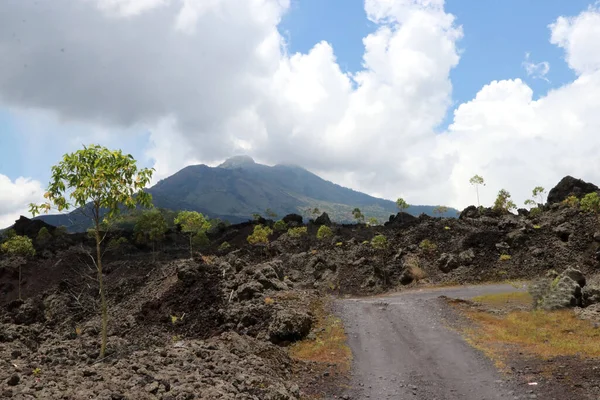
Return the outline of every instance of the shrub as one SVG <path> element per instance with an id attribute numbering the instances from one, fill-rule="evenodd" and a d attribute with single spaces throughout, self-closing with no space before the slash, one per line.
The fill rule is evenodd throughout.
<path id="1" fill-rule="evenodd" d="M 343 242 L 338 242 L 334 245 L 339 246 L 343 246 Z"/>
<path id="2" fill-rule="evenodd" d="M 537 230 L 537 229 L 541 229 L 541 226 L 539 225 L 534 225 L 533 228 Z"/>
<path id="3" fill-rule="evenodd" d="M 422 250 L 426 252 L 432 252 L 436 250 L 437 249 L 437 245 L 428 239 L 425 239 L 420 242 L 419 247 Z"/>
<path id="4" fill-rule="evenodd" d="M 500 254 L 499 260 L 502 261 L 507 261 L 511 259 L 511 256 L 507 254 L 502 254 L 501 256 Z"/>
<path id="5" fill-rule="evenodd" d="M 288 230 L 288 235 L 293 238 L 298 238 L 303 236 L 307 234 L 307 227 L 295 227 L 297 228 L 292 228 Z"/>
<path id="6" fill-rule="evenodd" d="M 0 246 L 0 251 L 7 253 L 10 255 L 22 257 L 33 257 L 35 254 L 35 250 L 32 242 L 30 238 L 26 236 L 13 236 Z M 19 269 L 18 292 L 18 299 L 21 300 L 21 274 L 22 270 L 21 265 L 23 263 L 19 263 Z"/>
<path id="7" fill-rule="evenodd" d="M 116 237 L 110 239 L 107 245 L 107 250 L 112 251 L 118 250 L 119 249 L 123 246 L 129 243 L 127 239 L 124 237 Z"/>
<path id="8" fill-rule="evenodd" d="M 511 199 L 511 196 L 509 192 L 504 189 L 501 189 L 498 194 L 496 199 L 494 203 L 493 209 L 496 211 L 505 212 L 509 212 L 517 207 Z"/>
<path id="9" fill-rule="evenodd" d="M 597 192 L 587 193 L 580 201 L 580 206 L 583 211 L 596 213 L 600 212 L 600 198 Z"/>
<path id="10" fill-rule="evenodd" d="M 388 243 L 387 239 L 384 235 L 378 234 L 371 240 L 371 244 L 373 248 L 378 249 L 385 249 L 388 247 Z"/>
<path id="11" fill-rule="evenodd" d="M 256 225 L 252 234 L 248 236 L 247 241 L 251 244 L 269 244 L 269 236 L 273 233 L 272 229 L 266 226 L 260 225 Z"/>
<path id="12" fill-rule="evenodd" d="M 530 214 L 528 214 L 532 217 L 536 217 L 540 215 L 541 215 L 542 211 L 539 207 L 535 207 L 530 210 Z"/>
<path id="13" fill-rule="evenodd" d="M 210 241 L 205 231 L 201 231 L 197 233 L 196 233 L 193 238 L 193 244 L 198 247 L 201 248 L 205 248 L 209 246 L 210 245 Z"/>
<path id="14" fill-rule="evenodd" d="M 444 230 L 450 230 L 452 229 L 448 226 L 446 226 L 445 225 Z"/>
<path id="15" fill-rule="evenodd" d="M 50 240 L 51 240 L 52 236 L 46 227 L 42 227 L 39 231 L 36 237 L 36 241 L 39 243 L 45 243 Z"/>
<path id="16" fill-rule="evenodd" d="M 221 251 L 225 251 L 229 249 L 232 246 L 226 241 L 224 242 L 219 246 L 219 250 Z"/>
<path id="17" fill-rule="evenodd" d="M 279 220 L 275 222 L 273 227 L 275 231 L 283 232 L 284 231 L 287 229 L 287 225 L 283 220 Z"/>
<path id="18" fill-rule="evenodd" d="M 333 236 L 333 232 L 332 232 L 331 228 L 325 225 L 322 225 L 318 230 L 317 234 L 317 238 L 320 240 Z"/>
<path id="19" fill-rule="evenodd" d="M 53 233 L 55 237 L 63 237 L 67 235 L 68 233 L 67 227 L 63 225 L 57 227 L 56 228 Z"/>
<path id="20" fill-rule="evenodd" d="M 570 207 L 575 208 L 579 207 L 580 203 L 580 201 L 576 196 L 572 195 L 571 195 L 562 201 L 562 204 L 564 204 Z"/>

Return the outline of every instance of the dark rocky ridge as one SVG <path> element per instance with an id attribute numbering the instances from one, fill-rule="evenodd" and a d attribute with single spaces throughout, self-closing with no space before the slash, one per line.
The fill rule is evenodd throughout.
<path id="1" fill-rule="evenodd" d="M 328 295 L 373 294 L 431 283 L 453 284 L 538 278 L 555 269 L 559 274 L 572 265 L 588 277 L 600 267 L 598 217 L 557 202 L 537 216 L 499 214 L 488 210 L 466 209 L 458 220 L 405 214 L 395 216 L 384 226 L 330 224 L 334 237 L 317 241 L 318 224 L 307 225 L 308 235 L 294 239 L 286 233 L 274 233 L 268 246 L 249 246 L 246 241 L 256 221 L 224 227 L 211 234 L 211 246 L 190 261 L 186 237 L 175 231 L 170 231 L 155 264 L 151 261 L 150 248 L 135 244 L 106 253 L 105 270 L 110 309 L 110 361 L 96 365 L 99 323 L 97 290 L 89 277 L 93 272 L 88 253 L 94 245 L 85 234 L 56 237 L 48 243 L 35 243 L 38 255 L 23 267 L 23 302 L 16 301 L 17 273 L 14 262 L 0 254 L 0 360 L 5 360 L 0 369 L 0 394 L 21 400 L 33 393 L 53 399 L 62 394 L 75 398 L 134 398 L 139 392 L 152 399 L 187 398 L 188 394 L 200 392 L 205 398 L 278 399 L 298 399 L 300 395 L 291 371 L 311 366 L 291 360 L 283 346 L 308 335 L 315 317 L 307 311 L 314 300 Z M 378 233 L 387 236 L 387 249 L 374 249 L 369 242 Z M 32 370 L 41 368 L 44 385 L 40 388 Z M 581 302 L 600 296 L 592 291 L 582 292 Z M 228 251 L 217 250 L 225 240 L 232 245 Z M 283 219 L 297 225 L 298 215 Z M 16 372 L 12 364 L 26 366 Z M 35 239 L 35 228 L 26 232 Z M 21 225 L 31 226 L 22 218 Z"/>

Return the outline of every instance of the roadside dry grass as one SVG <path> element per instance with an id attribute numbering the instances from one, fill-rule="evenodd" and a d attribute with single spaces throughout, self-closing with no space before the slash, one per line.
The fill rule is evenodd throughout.
<path id="1" fill-rule="evenodd" d="M 580 319 L 572 310 L 549 311 L 531 310 L 531 298 L 528 293 L 518 292 L 482 296 L 472 299 L 483 307 L 476 307 L 462 303 L 456 304 L 474 325 L 464 330 L 468 340 L 472 345 L 482 350 L 501 366 L 511 351 L 515 350 L 545 359 L 566 356 L 575 356 L 583 358 L 600 358 L 600 330 L 588 321 Z M 503 311 L 498 313 L 498 307 Z"/>
<path id="2" fill-rule="evenodd" d="M 298 360 L 315 362 L 336 366 L 339 372 L 345 372 L 349 371 L 351 365 L 352 355 L 351 351 L 347 344 L 345 331 L 341 320 L 328 312 L 328 306 L 322 299 L 314 301 L 311 305 L 311 310 L 316 319 L 314 330 L 316 337 L 311 339 L 307 339 L 293 344 L 290 348 L 290 356 Z"/>
<path id="3" fill-rule="evenodd" d="M 507 307 L 518 306 L 531 307 L 532 303 L 532 298 L 530 294 L 526 292 L 510 292 L 508 293 L 502 293 L 478 296 L 472 299 L 473 301 L 487 305 Z"/>

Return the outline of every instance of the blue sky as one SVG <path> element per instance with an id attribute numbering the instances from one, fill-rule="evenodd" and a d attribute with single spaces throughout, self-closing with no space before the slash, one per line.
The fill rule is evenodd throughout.
<path id="1" fill-rule="evenodd" d="M 458 24 L 463 25 L 464 37 L 458 44 L 463 52 L 458 66 L 450 73 L 453 84 L 453 101 L 458 104 L 471 100 L 483 86 L 494 80 L 522 78 L 534 90 L 535 98 L 544 95 L 548 90 L 572 81 L 575 76 L 564 61 L 564 51 L 549 42 L 550 32 L 547 26 L 555 21 L 557 17 L 577 15 L 593 3 L 588 0 L 479 0 L 475 1 L 447 0 L 445 9 L 456 17 Z M 375 24 L 367 20 L 362 0 L 292 0 L 292 10 L 285 17 L 280 28 L 288 39 L 290 52 L 308 52 L 318 41 L 325 40 L 332 44 L 340 66 L 347 72 L 354 72 L 361 69 L 364 48 L 361 40 L 376 28 Z M 547 77 L 550 82 L 528 77 L 522 64 L 526 53 L 530 53 L 530 61 L 537 63 L 544 61 L 550 62 L 550 70 Z M 454 108 L 450 108 L 445 124 L 439 128 L 444 130 L 452 116 Z"/>

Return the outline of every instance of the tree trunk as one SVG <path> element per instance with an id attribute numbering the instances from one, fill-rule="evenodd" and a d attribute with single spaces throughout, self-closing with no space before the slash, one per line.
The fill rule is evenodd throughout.
<path id="1" fill-rule="evenodd" d="M 99 287 L 101 299 L 102 326 L 101 331 L 102 338 L 101 339 L 101 347 L 100 354 L 99 358 L 101 359 L 105 357 L 106 348 L 107 344 L 107 322 L 108 324 L 107 306 L 105 292 L 103 282 L 102 266 L 101 253 L 101 242 L 99 228 L 99 224 L 97 221 L 96 226 L 96 239 L 97 261 L 96 260 L 97 267 Z"/>
<path id="2" fill-rule="evenodd" d="M 478 207 L 480 207 L 480 203 L 478 190 L 478 186 L 476 186 L 477 199 L 478 203 Z"/>
<path id="3" fill-rule="evenodd" d="M 21 291 L 22 272 L 22 267 L 21 263 L 19 263 L 18 278 L 18 300 L 22 300 Z"/>

